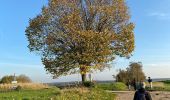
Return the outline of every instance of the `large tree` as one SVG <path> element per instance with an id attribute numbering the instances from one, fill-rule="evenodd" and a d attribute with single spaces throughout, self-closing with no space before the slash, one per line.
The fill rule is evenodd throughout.
<path id="1" fill-rule="evenodd" d="M 86 73 L 92 70 L 100 70 L 105 68 L 110 61 L 114 60 L 116 56 L 129 57 L 134 49 L 134 34 L 133 32 L 134 28 L 134 24 L 129 21 L 130 17 L 129 13 L 128 8 L 124 0 L 49 0 L 48 5 L 42 8 L 42 12 L 34 18 L 30 20 L 29 25 L 26 30 L 26 35 L 28 39 L 29 43 L 29 47 L 30 51 L 34 51 L 41 55 L 43 64 L 45 65 L 45 69 L 56 77 L 63 75 L 74 74 L 72 73 L 80 72 L 82 76 L 83 83 L 86 79 Z"/>

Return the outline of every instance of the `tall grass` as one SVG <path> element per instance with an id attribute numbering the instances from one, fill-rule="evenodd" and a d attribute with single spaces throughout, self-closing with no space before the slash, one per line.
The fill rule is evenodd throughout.
<path id="1" fill-rule="evenodd" d="M 15 87 L 19 86 L 23 89 L 27 90 L 31 89 L 29 90 L 38 90 L 46 88 L 48 88 L 48 85 L 36 83 L 20 83 L 16 84 L 0 84 L 0 91 L 6 91 L 11 90 Z"/>

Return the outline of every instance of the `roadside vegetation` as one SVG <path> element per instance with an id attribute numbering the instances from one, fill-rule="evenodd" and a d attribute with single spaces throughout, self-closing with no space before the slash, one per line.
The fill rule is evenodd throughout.
<path id="1" fill-rule="evenodd" d="M 116 96 L 114 93 L 108 92 L 111 91 L 128 91 L 128 89 L 125 83 L 120 82 L 110 83 L 94 83 L 86 82 L 86 86 L 68 87 L 66 87 L 62 89 L 60 89 L 55 86 L 49 86 L 44 84 L 26 83 L 18 83 L 17 86 L 19 86 L 15 89 L 11 89 L 11 87 L 14 85 L 10 84 L 0 84 L 0 100 L 115 100 Z M 170 81 L 166 81 L 162 82 L 153 82 L 153 87 L 152 91 L 170 91 Z M 149 87 L 149 85 L 146 81 L 146 89 L 150 90 Z"/>
<path id="2" fill-rule="evenodd" d="M 0 93 L 0 100 L 50 100 L 50 98 L 55 97 L 55 95 L 59 94 L 59 92 L 60 92 L 58 88 L 56 88 L 52 87 L 54 88 L 43 89 L 33 90 L 29 89 L 31 90 L 26 90 L 22 89 L 19 91 L 16 90 L 3 92 Z"/>
<path id="3" fill-rule="evenodd" d="M 112 91 L 124 91 L 128 90 L 126 85 L 124 83 L 120 82 L 115 82 L 117 83 L 109 83 L 97 84 L 96 87 L 100 89 Z"/>
<path id="4" fill-rule="evenodd" d="M 114 100 L 116 96 L 115 94 L 107 92 L 105 90 L 97 88 L 87 88 L 83 87 L 69 88 L 60 90 L 59 88 L 55 87 L 50 87 L 46 88 L 34 90 L 30 89 L 25 89 L 23 88 L 18 91 L 18 90 L 9 91 L 1 92 L 0 95 L 0 100 Z"/>

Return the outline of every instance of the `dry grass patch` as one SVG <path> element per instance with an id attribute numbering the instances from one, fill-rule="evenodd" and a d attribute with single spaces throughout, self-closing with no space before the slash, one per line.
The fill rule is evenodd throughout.
<path id="1" fill-rule="evenodd" d="M 35 83 L 19 83 L 17 84 L 0 84 L 0 90 L 4 91 L 5 90 L 10 90 L 14 88 L 15 87 L 19 86 L 23 89 L 27 89 L 36 90 L 47 88 L 49 88 L 49 86 L 45 84 Z"/>
<path id="2" fill-rule="evenodd" d="M 22 83 L 18 84 L 20 86 L 24 89 L 39 90 L 40 89 L 49 88 L 49 86 L 45 84 L 35 83 Z"/>

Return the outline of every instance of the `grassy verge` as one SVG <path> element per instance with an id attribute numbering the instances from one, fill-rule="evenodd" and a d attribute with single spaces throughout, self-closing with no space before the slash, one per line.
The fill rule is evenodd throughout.
<path id="1" fill-rule="evenodd" d="M 47 89 L 35 90 L 24 90 L 18 91 L 2 92 L 0 94 L 0 100 L 50 100 L 50 98 L 54 97 L 61 92 L 59 90 L 58 88 L 53 88 L 55 87 Z"/>
<path id="2" fill-rule="evenodd" d="M 153 86 L 152 90 L 157 91 L 170 91 L 170 81 L 164 81 L 162 82 L 153 82 Z M 147 84 L 146 89 L 149 90 L 150 90 L 149 85 L 147 82 L 146 86 Z"/>
<path id="3" fill-rule="evenodd" d="M 109 83 L 101 84 L 97 84 L 96 87 L 97 88 L 105 90 L 116 91 L 123 91 L 127 90 L 127 87 L 124 83 L 118 82 L 114 83 Z"/>
<path id="4" fill-rule="evenodd" d="M 15 91 L 1 92 L 0 95 L 0 100 L 114 100 L 115 98 L 115 94 L 106 92 L 106 91 L 100 89 L 92 88 L 91 89 L 87 88 L 77 88 L 67 89 L 59 90 L 58 88 L 54 87 L 49 87 L 51 88 L 36 90 L 27 90 Z"/>
<path id="5" fill-rule="evenodd" d="M 61 95 L 58 96 L 54 99 L 57 100 L 114 100 L 116 96 L 114 95 L 116 94 L 106 92 L 106 91 L 99 89 L 93 89 L 95 88 L 89 89 L 79 88 L 77 89 L 70 89 L 72 90 L 68 89 L 67 91 L 67 89 L 62 92 Z"/>

